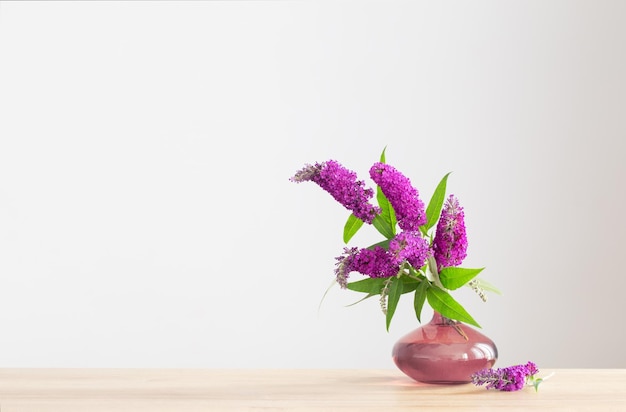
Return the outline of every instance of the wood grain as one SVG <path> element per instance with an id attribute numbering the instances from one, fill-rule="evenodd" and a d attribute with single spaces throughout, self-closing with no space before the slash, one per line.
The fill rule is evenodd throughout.
<path id="1" fill-rule="evenodd" d="M 626 369 L 577 369 L 559 370 L 535 392 L 533 388 L 511 393 L 489 391 L 471 384 L 448 386 L 418 384 L 395 370 L 260 370 L 154 369 L 0 369 L 0 412 L 147 411 L 329 411 L 406 411 L 429 410 L 452 411 L 489 411 L 494 410 L 523 411 L 626 411 Z"/>

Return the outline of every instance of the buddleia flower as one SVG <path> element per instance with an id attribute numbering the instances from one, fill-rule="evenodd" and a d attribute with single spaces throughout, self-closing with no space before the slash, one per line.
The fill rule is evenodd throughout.
<path id="1" fill-rule="evenodd" d="M 365 187 L 363 180 L 357 180 L 356 173 L 344 167 L 333 159 L 322 163 L 316 163 L 313 165 L 308 164 L 294 175 L 290 180 L 297 183 L 308 181 L 312 181 L 333 196 L 333 198 L 349 210 L 357 217 L 365 222 L 371 224 L 374 218 L 382 211 L 368 202 L 373 196 L 373 190 Z"/>
<path id="2" fill-rule="evenodd" d="M 422 267 L 430 254 L 430 250 L 428 241 L 420 236 L 418 232 L 407 232 L 405 231 L 395 236 L 390 242 L 388 251 L 392 256 L 395 264 L 400 265 L 405 261 L 411 264 L 414 268 L 418 269 Z"/>
<path id="3" fill-rule="evenodd" d="M 447 267 L 460 265 L 466 256 L 467 246 L 467 240 L 463 209 L 454 195 L 450 195 L 445 204 L 438 222 L 435 237 L 433 243 L 434 257 L 439 269 Z"/>
<path id="4" fill-rule="evenodd" d="M 371 249 L 367 248 L 357 249 L 359 248 L 344 248 L 344 253 L 340 256 L 336 258 L 336 264 L 335 273 L 337 281 L 342 288 L 346 288 L 348 276 L 352 272 L 357 272 L 373 278 L 388 278 L 397 275 L 399 268 L 392 255 L 382 247 L 378 246 Z"/>
<path id="5" fill-rule="evenodd" d="M 523 365 L 517 365 L 504 368 L 482 370 L 475 373 L 471 376 L 472 382 L 478 386 L 484 385 L 488 389 L 494 389 L 504 391 L 515 391 L 520 390 L 529 383 L 537 388 L 538 384 L 542 380 L 533 376 L 539 372 L 536 366 L 533 362 L 529 362 Z"/>
<path id="6" fill-rule="evenodd" d="M 398 224 L 401 229 L 407 231 L 418 231 L 420 226 L 426 224 L 426 218 L 424 204 L 419 197 L 419 192 L 411 184 L 410 180 L 392 166 L 387 164 L 378 162 L 373 165 L 370 169 L 370 176 L 379 187 L 394 209 Z"/>

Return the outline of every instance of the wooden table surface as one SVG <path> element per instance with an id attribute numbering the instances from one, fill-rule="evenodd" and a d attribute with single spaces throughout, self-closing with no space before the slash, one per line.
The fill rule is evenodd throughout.
<path id="1" fill-rule="evenodd" d="M 447 386 L 419 384 L 395 370 L 333 370 L 313 369 L 277 370 L 143 369 L 0 369 L 0 412 L 147 411 L 326 411 L 417 411 L 421 410 L 478 411 L 502 410 L 521 411 L 626 411 L 626 369 L 568 369 L 554 370 L 555 374 L 541 385 L 537 393 L 531 386 L 517 392 L 497 392 L 468 384 Z M 552 372 L 546 369 L 539 376 Z"/>

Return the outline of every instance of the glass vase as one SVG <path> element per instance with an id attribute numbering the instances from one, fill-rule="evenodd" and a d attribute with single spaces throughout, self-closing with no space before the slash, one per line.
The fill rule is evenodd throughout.
<path id="1" fill-rule="evenodd" d="M 435 312 L 430 322 L 416 329 L 398 340 L 393 349 L 393 359 L 397 367 L 408 376 L 419 382 L 439 384 L 457 384 L 471 382 L 471 374 L 480 370 L 491 368 L 497 360 L 497 349 L 493 341 L 475 329 L 460 322 L 451 320 Z"/>

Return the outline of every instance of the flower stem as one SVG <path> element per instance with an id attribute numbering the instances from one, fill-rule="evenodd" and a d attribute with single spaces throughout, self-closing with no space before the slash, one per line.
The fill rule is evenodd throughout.
<path id="1" fill-rule="evenodd" d="M 442 284 L 440 280 L 436 262 L 434 258 L 435 257 L 430 256 L 428 259 L 428 268 L 432 278 L 431 281 L 438 287 L 444 290 L 446 290 Z"/>

